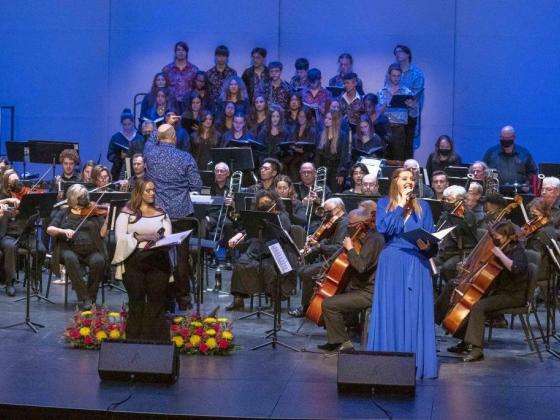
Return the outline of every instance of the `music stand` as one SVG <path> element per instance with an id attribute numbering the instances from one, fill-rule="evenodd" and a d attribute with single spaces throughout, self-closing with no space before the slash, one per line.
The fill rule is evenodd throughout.
<path id="1" fill-rule="evenodd" d="M 255 166 L 253 156 L 253 150 L 249 147 L 229 147 L 225 148 L 212 148 L 211 153 L 214 163 L 224 162 L 229 165 L 230 172 L 253 170 Z"/>
<path id="2" fill-rule="evenodd" d="M 116 244 L 115 228 L 116 224 L 116 220 L 118 215 L 123 207 L 127 204 L 128 200 L 127 199 L 111 200 L 107 217 L 108 218 L 107 222 L 108 230 L 107 243 L 107 247 L 109 255 L 109 261 L 111 261 L 115 250 L 113 244 L 117 245 Z M 111 289 L 116 289 L 126 294 L 126 290 L 116 284 L 118 282 L 112 281 L 107 284 L 105 281 L 102 281 L 101 288 L 102 296 L 102 300 L 105 300 L 104 292 L 106 285 Z M 111 270 L 111 276 L 114 281 L 112 271 Z"/>
<path id="3" fill-rule="evenodd" d="M 54 181 L 55 175 L 55 170 L 61 151 L 68 149 L 72 149 L 79 153 L 79 143 L 73 142 L 52 141 L 34 140 L 29 140 L 29 162 L 34 163 L 52 164 L 52 175 Z"/>
<path id="4" fill-rule="evenodd" d="M 259 242 L 259 254 L 257 276 L 258 274 L 259 281 L 262 281 L 264 274 L 262 264 L 262 257 L 265 239 L 268 240 L 276 239 L 276 234 L 268 227 L 272 225 L 280 226 L 278 215 L 273 213 L 254 211 L 240 211 L 240 224 L 244 228 L 247 239 L 256 238 Z M 274 319 L 274 315 L 264 311 L 261 305 L 261 292 L 259 292 L 257 310 L 249 314 L 240 317 L 239 320 L 246 319 L 256 315 L 259 319 L 262 314 Z M 266 238 L 263 236 L 266 232 Z"/>
<path id="5" fill-rule="evenodd" d="M 22 178 L 26 178 L 26 166 L 29 161 L 29 142 L 8 141 L 4 144 L 6 145 L 7 157 L 10 162 L 22 162 L 23 166 L 23 174 Z"/>
<path id="6" fill-rule="evenodd" d="M 390 184 L 390 179 L 386 177 L 378 177 L 377 179 L 379 188 L 378 186 L 379 194 L 382 196 L 388 195 Z"/>
<path id="7" fill-rule="evenodd" d="M 131 192 L 95 192 L 93 193 L 89 193 L 90 201 L 97 202 L 98 199 L 100 203 L 110 203 L 113 201 L 130 200 Z"/>

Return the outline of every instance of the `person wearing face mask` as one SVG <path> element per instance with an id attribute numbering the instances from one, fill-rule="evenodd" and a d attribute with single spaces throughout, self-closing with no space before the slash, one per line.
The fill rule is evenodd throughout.
<path id="1" fill-rule="evenodd" d="M 467 195 L 466 190 L 460 186 L 450 186 L 444 190 L 443 197 L 443 211 L 436 225 L 440 229 L 455 227 L 453 231 L 443 239 L 439 246 L 439 250 L 435 261 L 440 270 L 441 277 L 446 283 L 452 279 L 457 277 L 457 264 L 477 245 L 477 226 L 475 216 L 471 210 L 466 207 L 464 203 Z"/>
<path id="2" fill-rule="evenodd" d="M 522 185 L 521 190 L 525 192 L 529 192 L 529 187 L 532 176 L 536 176 L 538 172 L 537 166 L 530 152 L 525 148 L 515 143 L 516 141 L 516 134 L 515 129 L 511 126 L 504 126 L 500 132 L 500 144 L 492 147 L 487 150 L 482 160 L 491 168 L 498 169 L 500 185 Z"/>
<path id="3" fill-rule="evenodd" d="M 492 193 L 485 197 L 483 206 L 485 215 L 483 220 L 480 224 L 480 227 L 485 228 L 495 222 L 497 217 L 502 210 L 507 206 L 507 202 L 501 194 L 497 193 Z M 507 218 L 507 215 L 504 216 Z"/>
<path id="4" fill-rule="evenodd" d="M 348 224 L 348 216 L 346 215 L 344 203 L 340 198 L 332 198 L 325 201 L 323 222 L 326 223 L 334 217 L 338 219 L 334 226 L 318 241 L 314 239 L 312 234 L 307 240 L 304 250 L 307 254 L 307 260 L 314 262 L 304 266 L 298 270 L 302 285 L 302 291 L 301 306 L 288 312 L 291 317 L 304 317 L 311 300 L 316 279 L 316 275 L 322 271 L 323 263 L 323 257 L 327 259 L 340 249 L 343 241 L 347 234 Z"/>
<path id="5" fill-rule="evenodd" d="M 435 146 L 435 150 L 429 156 L 426 163 L 426 167 L 430 180 L 435 171 L 444 171 L 449 166 L 457 165 L 462 163 L 462 159 L 454 150 L 454 143 L 450 136 L 446 135 L 440 135 L 436 141 Z"/>
<path id="6" fill-rule="evenodd" d="M 8 296 L 14 296 L 16 292 L 14 286 L 14 282 L 17 269 L 17 251 L 19 247 L 30 249 L 34 254 L 36 243 L 35 232 L 19 240 L 27 221 L 17 217 L 18 213 L 17 208 L 23 195 L 30 189 L 24 186 L 17 173 L 12 169 L 6 169 L 2 175 L 2 180 L 0 198 L 0 204 L 3 205 L 9 204 L 15 208 L 11 210 L 1 210 L 6 213 L 0 218 L 0 250 L 4 257 L 3 262 L 3 275 L 6 286 L 6 292 Z M 46 249 L 43 242 L 39 241 L 37 251 L 37 261 L 33 261 L 32 273 L 34 273 L 36 263 L 41 267 L 46 253 Z"/>
<path id="7" fill-rule="evenodd" d="M 65 267 L 82 309 L 89 310 L 95 302 L 99 285 L 103 278 L 108 256 L 105 244 L 103 240 L 107 232 L 107 215 L 99 215 L 94 211 L 88 216 L 90 205 L 89 196 L 86 188 L 82 185 L 74 184 L 67 190 L 68 207 L 60 209 L 51 221 L 47 229 L 47 234 L 56 239 L 54 248 L 52 265 L 54 274 L 60 275 L 59 268 L 62 263 Z M 89 268 L 87 285 L 84 281 L 83 274 L 85 267 Z"/>
<path id="8" fill-rule="evenodd" d="M 318 346 L 320 350 L 333 351 L 347 350 L 353 347 L 345 327 L 345 315 L 353 313 L 369 308 L 372 304 L 373 288 L 379 255 L 384 245 L 384 239 L 382 235 L 376 232 L 373 227 L 374 221 L 372 214 L 376 209 L 376 202 L 370 201 L 349 213 L 349 219 L 347 235 L 343 240 L 343 246 L 347 254 L 350 265 L 348 276 L 351 280 L 344 292 L 325 299 L 322 303 L 322 309 L 327 335 L 327 343 Z M 366 226 L 360 235 L 353 240 L 351 239 L 361 224 Z M 357 241 L 361 246 L 359 252 L 354 246 Z"/>
<path id="9" fill-rule="evenodd" d="M 504 267 L 495 279 L 488 294 L 472 306 L 462 341 L 456 345 L 448 348 L 448 352 L 463 354 L 463 362 L 473 362 L 484 359 L 483 349 L 485 321 L 490 314 L 501 309 L 523 306 L 527 299 L 526 293 L 529 279 L 528 260 L 524 250 L 519 240 L 519 236 L 514 225 L 509 220 L 502 220 L 493 227 L 492 234 L 494 246 L 491 251 L 497 263 Z"/>
<path id="10" fill-rule="evenodd" d="M 432 274 L 428 260 L 437 252 L 437 246 L 432 246 L 420 239 L 414 244 L 403 238 L 404 233 L 420 228 L 430 232 L 434 232 L 434 223 L 430 206 L 424 201 L 414 197 L 415 178 L 411 171 L 403 168 L 398 168 L 393 172 L 388 196 L 378 200 L 376 219 L 376 230 L 384 235 L 386 244 L 379 257 L 376 276 L 372 311 L 367 346 L 367 351 L 412 352 L 416 357 L 416 378 L 435 378 L 438 374 L 438 368 L 434 327 Z"/>
<path id="11" fill-rule="evenodd" d="M 264 292 L 269 296 L 274 296 L 276 273 L 275 263 L 265 242 L 275 239 L 280 243 L 292 267 L 296 268 L 298 256 L 295 249 L 291 246 L 288 239 L 280 232 L 275 229 L 263 229 L 261 243 L 258 238 L 250 238 L 245 240 L 244 232 L 240 232 L 229 239 L 228 244 L 231 249 L 237 248 L 241 251 L 240 257 L 234 260 L 230 292 L 233 296 L 233 302 L 226 307 L 226 311 L 242 311 L 244 307 L 244 299 L 253 294 Z M 276 191 L 261 190 L 257 192 L 255 204 L 257 211 L 278 214 L 282 228 L 289 233 L 291 226 L 289 217 L 284 209 L 282 201 Z M 281 300 L 287 299 L 296 284 L 295 270 L 288 275 L 283 277 L 281 281 Z"/>

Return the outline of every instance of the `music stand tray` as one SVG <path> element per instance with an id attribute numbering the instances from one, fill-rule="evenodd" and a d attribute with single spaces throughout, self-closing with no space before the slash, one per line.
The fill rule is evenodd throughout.
<path id="1" fill-rule="evenodd" d="M 31 163 L 37 163 L 54 164 L 58 163 L 59 156 L 62 151 L 68 149 L 73 149 L 79 152 L 79 143 L 73 142 L 31 140 L 29 140 L 29 158 Z"/>
<path id="2" fill-rule="evenodd" d="M 34 215 L 39 209 L 40 218 L 50 218 L 51 213 L 54 205 L 57 201 L 57 192 L 50 192 L 48 193 L 28 193 L 23 197 L 19 206 L 19 213 L 18 218 L 27 219 Z"/>
<path id="3" fill-rule="evenodd" d="M 253 155 L 253 150 L 249 147 L 229 147 L 225 148 L 212 148 L 211 151 L 214 163 L 225 162 L 229 167 L 231 172 L 253 170 L 255 166 Z"/>
<path id="4" fill-rule="evenodd" d="M 8 141 L 4 144 L 6 145 L 7 157 L 10 162 L 27 162 L 29 154 L 29 143 L 27 142 L 12 141 Z"/>

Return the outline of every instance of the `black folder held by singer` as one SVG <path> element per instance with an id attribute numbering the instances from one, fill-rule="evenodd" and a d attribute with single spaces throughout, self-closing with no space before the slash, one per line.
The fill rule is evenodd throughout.
<path id="1" fill-rule="evenodd" d="M 449 228 L 443 229 L 437 232 L 431 233 L 422 228 L 419 228 L 402 234 L 402 238 L 414 245 L 417 245 L 417 240 L 420 239 L 424 242 L 429 244 L 436 245 L 447 236 L 450 232 L 454 230 L 456 226 L 454 226 Z"/>

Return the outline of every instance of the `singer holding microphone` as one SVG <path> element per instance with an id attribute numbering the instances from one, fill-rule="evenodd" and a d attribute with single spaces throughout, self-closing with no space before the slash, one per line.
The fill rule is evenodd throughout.
<path id="1" fill-rule="evenodd" d="M 155 196 L 156 192 L 154 182 L 148 179 L 140 179 L 131 194 L 131 199 L 121 211 L 116 221 L 115 231 L 116 237 L 116 249 L 112 264 L 116 266 L 116 278 L 122 279 L 128 294 L 129 311 L 126 330 L 127 339 L 138 340 L 146 340 L 168 342 L 170 338 L 169 331 L 165 316 L 166 297 L 172 271 L 171 263 L 167 249 L 161 248 L 150 249 L 151 246 L 161 238 L 170 234 L 172 230 L 170 218 L 164 210 L 155 206 Z"/>
<path id="2" fill-rule="evenodd" d="M 414 175 L 409 169 L 399 168 L 393 172 L 388 196 L 379 200 L 377 207 L 376 225 L 377 231 L 385 236 L 385 247 L 380 254 L 376 277 L 372 313 L 369 328 L 367 351 L 411 352 L 416 354 L 416 378 L 435 378 L 438 374 L 436 351 L 433 305 L 432 278 L 429 260 L 437 251 L 437 247 L 433 247 L 419 239 L 415 245 L 402 238 L 402 234 L 420 228 L 430 232 L 434 232 L 434 224 L 430 207 L 425 201 L 416 198 L 412 193 L 415 186 Z"/>

